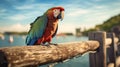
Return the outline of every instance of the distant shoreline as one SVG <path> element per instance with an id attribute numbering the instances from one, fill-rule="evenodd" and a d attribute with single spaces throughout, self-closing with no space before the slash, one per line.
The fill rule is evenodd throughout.
<path id="1" fill-rule="evenodd" d="M 1 33 L 1 35 L 27 35 L 29 33 L 27 32 L 3 32 L 5 33 Z M 65 35 L 73 36 L 75 34 L 71 33 L 65 32 L 67 33 L 59 33 L 55 36 L 67 36 Z"/>

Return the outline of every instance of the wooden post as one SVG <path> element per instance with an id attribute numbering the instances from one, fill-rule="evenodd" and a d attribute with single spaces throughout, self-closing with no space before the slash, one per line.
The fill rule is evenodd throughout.
<path id="1" fill-rule="evenodd" d="M 116 46 L 114 38 L 115 38 L 115 34 L 111 33 L 108 33 L 107 36 L 107 38 L 111 38 L 112 40 L 112 42 L 110 46 L 109 44 L 110 48 L 109 46 L 107 53 L 108 51 L 108 56 L 107 56 L 109 61 L 107 62 L 109 63 L 113 63 L 114 65 L 114 67 L 116 67 L 116 48 L 117 50 Z"/>
<path id="2" fill-rule="evenodd" d="M 97 51 L 97 52 L 92 54 L 92 53 L 89 54 L 90 66 L 91 67 L 107 67 L 106 64 L 106 49 L 105 42 L 106 36 L 106 32 L 93 32 L 89 33 L 89 40 L 95 40 L 99 41 L 100 45 L 100 46 Z"/>

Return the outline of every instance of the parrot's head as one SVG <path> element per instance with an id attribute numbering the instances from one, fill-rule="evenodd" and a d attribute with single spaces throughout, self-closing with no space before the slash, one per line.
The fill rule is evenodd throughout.
<path id="1" fill-rule="evenodd" d="M 54 7 L 50 9 L 50 13 L 51 11 L 54 18 L 63 20 L 64 16 L 64 8 L 62 7 Z"/>

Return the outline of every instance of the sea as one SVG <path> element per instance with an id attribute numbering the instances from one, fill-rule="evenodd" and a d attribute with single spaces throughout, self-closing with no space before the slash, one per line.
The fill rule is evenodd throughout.
<path id="1" fill-rule="evenodd" d="M 25 46 L 26 45 L 25 42 L 26 36 L 24 35 L 5 35 L 4 37 L 0 39 L 0 48 L 5 47 L 20 46 Z M 53 66 L 56 67 L 89 67 L 89 55 L 87 54 L 83 54 L 83 55 L 79 57 L 75 57 L 65 62 L 60 62 Z M 88 37 L 84 36 L 77 37 L 75 36 L 56 36 L 58 37 L 54 37 L 52 40 L 52 43 L 63 43 L 68 42 L 83 41 L 87 41 L 88 39 Z M 48 67 L 48 63 L 47 65 L 38 66 L 41 67 Z"/>

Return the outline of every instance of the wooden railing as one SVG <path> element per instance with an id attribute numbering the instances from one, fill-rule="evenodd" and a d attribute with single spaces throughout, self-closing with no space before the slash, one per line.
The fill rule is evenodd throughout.
<path id="1" fill-rule="evenodd" d="M 96 52 L 97 53 L 90 53 L 89 55 L 90 63 L 90 67 L 120 67 L 120 61 L 119 63 L 120 59 L 118 59 L 116 58 L 120 55 L 116 54 L 120 51 L 116 49 L 120 49 L 120 48 L 117 47 L 120 45 L 117 44 L 119 40 L 119 39 L 115 37 L 114 33 L 99 32 L 92 32 L 90 33 L 89 34 L 89 40 L 94 40 L 99 41 L 100 46 Z"/>
<path id="2" fill-rule="evenodd" d="M 59 44 L 55 46 L 56 45 L 44 46 L 21 46 L 23 47 L 18 46 L 14 47 L 10 47 L 0 48 L 0 67 L 36 67 L 40 65 L 49 64 L 47 63 L 61 62 L 83 54 L 89 52 L 94 51 L 94 53 L 89 53 L 90 65 L 90 67 L 111 67 L 119 67 L 120 64 L 119 59 L 115 60 L 117 59 L 115 58 L 119 58 L 119 54 L 120 54 L 119 50 L 116 50 L 119 46 L 117 44 L 119 39 L 115 37 L 116 36 L 112 33 L 105 34 L 107 33 L 105 32 L 92 32 L 90 33 L 89 34 L 89 41 L 75 42 L 65 43 Z"/>

